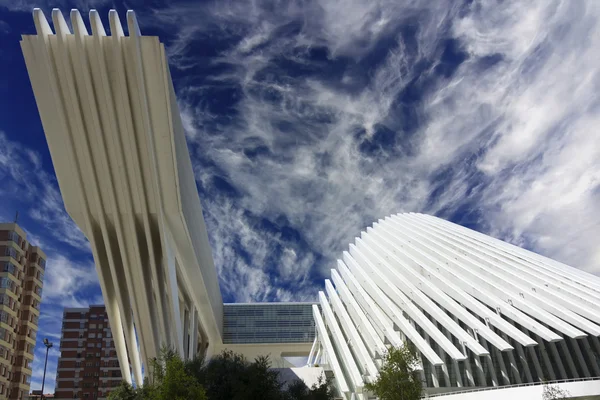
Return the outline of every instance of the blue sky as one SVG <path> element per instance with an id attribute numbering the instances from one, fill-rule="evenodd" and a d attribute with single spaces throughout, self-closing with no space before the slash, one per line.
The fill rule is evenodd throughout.
<path id="1" fill-rule="evenodd" d="M 372 221 L 392 213 L 410 211 L 430 213 L 523 246 L 595 274 L 600 273 L 600 148 L 598 130 L 600 123 L 600 39 L 598 2 L 540 1 L 460 1 L 456 2 L 347 0 L 168 2 L 59 1 L 54 3 L 0 0 L 0 220 L 12 220 L 17 209 L 29 239 L 49 253 L 39 336 L 59 342 L 62 308 L 103 302 L 88 244 L 65 212 L 19 46 L 20 35 L 35 33 L 30 9 L 38 5 L 49 16 L 52 5 L 64 10 L 98 8 L 105 24 L 109 8 L 136 10 L 143 34 L 160 36 L 166 46 L 224 300 L 231 301 L 313 300 L 336 256 Z M 41 386 L 44 350 L 40 343 L 36 350 L 32 388 Z M 46 386 L 52 391 L 58 350 L 51 351 Z"/>

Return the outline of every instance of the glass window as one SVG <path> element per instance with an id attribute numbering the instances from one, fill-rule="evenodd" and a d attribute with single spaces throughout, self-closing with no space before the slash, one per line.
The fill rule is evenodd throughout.
<path id="1" fill-rule="evenodd" d="M 20 240 L 20 239 L 19 235 L 15 232 L 14 231 L 10 231 L 8 237 L 9 241 L 12 241 L 18 244 L 19 244 Z"/>
<path id="2" fill-rule="evenodd" d="M 17 250 L 12 247 L 7 247 L 5 251 L 5 255 L 10 256 L 16 259 L 17 259 Z"/>

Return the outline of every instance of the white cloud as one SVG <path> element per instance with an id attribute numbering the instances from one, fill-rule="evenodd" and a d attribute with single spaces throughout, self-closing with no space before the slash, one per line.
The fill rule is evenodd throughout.
<path id="1" fill-rule="evenodd" d="M 0 130 L 0 177 L 3 183 L 1 191 L 5 204 L 12 204 L 15 209 L 27 210 L 29 216 L 52 232 L 51 238 L 70 245 L 77 249 L 88 250 L 89 244 L 84 236 L 66 212 L 55 177 L 49 173 L 43 168 L 40 155 L 36 152 L 20 143 L 11 140 Z M 36 236 L 42 236 L 37 231 Z"/>
<path id="2" fill-rule="evenodd" d="M 90 299 L 83 296 L 90 293 L 90 289 L 96 289 L 94 293 L 98 293 L 98 277 L 93 262 L 83 263 L 77 263 L 59 254 L 53 254 L 48 259 L 46 268 L 42 302 L 48 302 L 51 304 L 59 304 L 65 307 L 86 307 Z"/>
<path id="3" fill-rule="evenodd" d="M 408 3 L 349 0 L 305 3 L 301 6 L 269 7 L 259 0 L 246 9 L 243 2 L 218 3 L 199 12 L 171 9 L 164 18 L 177 22 L 183 32 L 170 50 L 172 66 L 185 68 L 195 63 L 191 42 L 211 30 L 234 41 L 215 61 L 233 67 L 207 77 L 201 87 L 185 84 L 179 92 L 194 149 L 198 182 L 207 190 L 217 190 L 211 182 L 215 175 L 226 179 L 240 196 L 222 200 L 203 200 L 221 277 L 230 291 L 243 286 L 238 299 L 257 298 L 294 285 L 287 280 L 293 254 L 286 249 L 273 260 L 266 256 L 280 242 L 277 236 L 245 222 L 245 213 L 271 221 L 283 218 L 307 241 L 306 253 L 332 259 L 370 222 L 393 212 L 418 211 L 450 216 L 465 206 L 476 213 L 473 222 L 488 232 L 597 274 L 600 257 L 593 239 L 600 236 L 599 151 L 595 130 L 598 120 L 598 6 L 593 3 L 551 2 L 482 2 L 449 7 L 447 3 L 415 2 Z M 229 123 L 218 125 L 205 103 L 194 109 L 194 100 L 212 84 L 216 89 L 231 85 L 243 92 Z M 374 55 L 385 60 L 366 72 L 354 70 L 350 60 L 343 75 L 321 75 L 323 63 L 303 56 L 304 52 L 325 45 L 329 58 L 350 57 L 358 63 Z M 456 41 L 457 56 L 466 60 L 444 78 L 443 41 L 452 36 Z M 401 115 L 398 100 L 409 89 L 422 98 L 410 116 Z M 296 75 L 276 66 L 275 60 L 297 63 L 297 68 L 312 68 L 312 73 Z M 226 239 L 237 235 L 242 238 L 241 248 L 256 256 L 249 264 L 233 251 L 240 245 Z M 382 141 L 376 134 L 384 126 L 395 132 L 399 141 Z M 301 26 L 293 35 L 280 33 L 295 21 Z M 377 45 L 386 39 L 389 48 L 381 55 L 374 52 Z M 295 274 L 312 269 L 297 259 Z M 273 263 L 280 265 L 277 280 L 268 275 Z M 418 123 L 416 131 L 402 130 L 405 123 Z M 413 27 L 414 35 L 400 32 L 399 27 Z M 361 146 L 372 147 L 370 152 L 361 151 Z M 197 24 L 195 17 L 211 23 Z"/>

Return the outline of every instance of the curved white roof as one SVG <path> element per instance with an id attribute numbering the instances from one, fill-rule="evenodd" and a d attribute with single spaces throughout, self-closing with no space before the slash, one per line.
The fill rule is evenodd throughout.
<path id="1" fill-rule="evenodd" d="M 587 346 L 597 346 L 600 333 L 600 279 L 539 255 L 432 216 L 411 213 L 393 215 L 378 221 L 361 233 L 343 254 L 331 274 L 333 282 L 326 280 L 326 292 L 320 292 L 321 310 L 315 309 L 315 317 L 323 320 L 328 329 L 321 328 L 309 363 L 315 363 L 316 354 L 340 366 L 341 373 L 336 372 L 341 390 L 361 394 L 364 380 L 373 380 L 385 345 L 402 346 L 406 340 L 414 344 L 430 377 L 423 379 L 433 387 L 500 385 L 538 379 L 543 373 L 546 360 L 534 360 L 524 352 L 539 346 L 566 346 L 551 362 L 557 370 L 554 378 L 566 379 L 576 375 L 599 376 L 598 363 L 590 363 L 583 355 Z"/>

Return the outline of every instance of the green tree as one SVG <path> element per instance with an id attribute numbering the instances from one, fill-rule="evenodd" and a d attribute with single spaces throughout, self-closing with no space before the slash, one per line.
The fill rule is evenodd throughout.
<path id="1" fill-rule="evenodd" d="M 326 380 L 321 376 L 315 384 L 310 388 L 301 380 L 297 380 L 289 384 L 285 396 L 286 400 L 333 400 L 335 396 L 335 392 L 331 380 Z"/>
<path id="2" fill-rule="evenodd" d="M 136 389 L 131 385 L 123 380 L 119 386 L 112 390 L 108 398 L 110 400 L 141 400 L 137 389 Z"/>
<path id="3" fill-rule="evenodd" d="M 185 364 L 177 354 L 173 352 L 165 352 L 161 361 L 157 363 L 156 368 L 160 371 L 161 379 L 158 385 L 158 395 L 155 400 L 206 400 L 207 398 L 203 387 L 199 384 L 194 376 L 189 375 L 186 371 Z"/>
<path id="4" fill-rule="evenodd" d="M 417 368 L 419 364 L 415 348 L 407 343 L 401 348 L 390 348 L 384 358 L 382 367 L 379 372 L 379 376 L 376 381 L 365 385 L 365 388 L 376 395 L 381 400 L 417 400 L 421 398 L 423 391 L 422 383 Z"/>
<path id="5" fill-rule="evenodd" d="M 282 389 L 282 384 L 278 378 L 279 373 L 271 368 L 271 363 L 268 356 L 259 356 L 249 365 L 244 385 L 244 390 L 240 399 L 257 400 L 283 400 Z"/>
<path id="6" fill-rule="evenodd" d="M 207 400 L 204 389 L 193 375 L 189 374 L 186 367 L 186 362 L 183 361 L 176 352 L 168 349 L 162 349 L 159 357 L 151 361 L 148 372 L 148 376 L 145 380 L 144 385 L 134 388 L 126 382 L 122 382 L 120 386 L 110 393 L 109 400 Z"/>
<path id="7" fill-rule="evenodd" d="M 260 356 L 250 363 L 244 356 L 226 350 L 214 357 L 207 363 L 201 366 L 199 361 L 192 361 L 188 368 L 205 388 L 208 398 L 212 400 L 226 399 L 231 400 L 283 400 L 282 386 L 278 379 L 278 372 L 270 369 L 271 364 L 268 356 Z"/>

